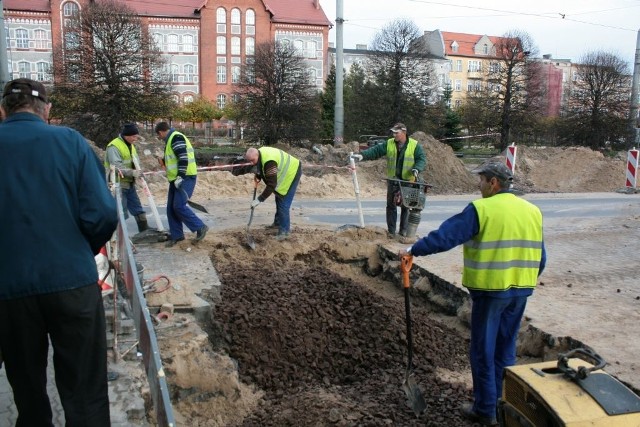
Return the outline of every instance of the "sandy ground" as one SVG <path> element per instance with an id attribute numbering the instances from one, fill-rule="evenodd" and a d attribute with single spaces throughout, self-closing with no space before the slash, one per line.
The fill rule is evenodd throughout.
<path id="1" fill-rule="evenodd" d="M 551 261 L 525 314 L 532 325 L 543 324 L 546 332 L 557 338 L 570 337 L 588 344 L 599 342 L 606 343 L 596 348 L 609 362 L 608 371 L 633 384 L 638 383 L 637 340 L 631 340 L 640 318 L 637 282 L 632 268 L 637 255 L 640 214 L 634 195 L 630 205 L 613 224 L 584 219 L 545 226 L 547 246 Z M 294 217 L 293 238 L 274 246 L 273 231 L 263 227 L 270 222 L 269 215 L 259 215 L 251 233 L 259 250 L 249 251 L 246 246 L 247 205 L 252 193 L 252 175 L 234 176 L 226 170 L 209 170 L 199 173 L 197 189 L 192 199 L 212 209 L 213 232 L 194 250 L 209 252 L 215 268 L 225 272 L 227 283 L 233 283 L 229 268 L 274 270 L 273 264 L 304 271 L 318 265 L 369 290 L 391 304 L 398 304 L 402 299 L 397 277 L 390 276 L 391 262 L 380 259 L 377 248 L 381 246 L 394 251 L 403 246 L 399 242 L 387 240 L 383 229 L 351 230 L 348 240 L 325 226 L 301 226 Z M 190 338 L 180 337 L 164 351 L 181 354 L 178 359 L 187 361 L 184 367 L 175 366 L 175 384 L 180 390 L 196 388 L 202 380 L 179 372 L 197 371 L 212 364 L 211 358 L 222 357 L 217 363 L 232 377 L 216 376 L 211 383 L 236 384 L 220 395 L 227 396 L 214 406 L 198 392 L 191 400 L 182 392 L 177 408 L 184 420 L 193 425 L 262 425 L 276 411 L 288 413 L 279 425 L 294 425 L 305 410 L 319 421 L 318 425 L 345 425 L 365 419 L 328 411 L 330 407 L 353 408 L 354 401 L 347 401 L 326 383 L 318 390 L 300 390 L 303 396 L 283 404 L 283 395 L 240 367 L 238 379 L 233 368 L 239 355 L 237 351 L 228 359 L 205 345 L 206 339 L 196 333 Z M 611 158 L 584 148 L 521 148 L 518 152 L 515 187 L 527 193 L 615 192 L 624 184 L 625 157 L 621 155 Z M 342 148 L 324 147 L 322 156 L 314 151 L 284 147 L 303 161 L 304 173 L 296 198 L 354 199 L 354 175 L 346 166 L 349 152 L 358 150 L 355 143 Z M 456 194 L 471 198 L 476 191 L 477 179 L 448 147 L 423 134 L 413 135 L 423 144 L 429 161 L 424 180 L 434 185 L 433 196 Z M 384 160 L 359 163 L 356 173 L 361 199 L 381 199 L 385 196 Z M 460 366 L 454 369 L 437 369 L 433 372 L 421 372 L 422 378 L 435 374 L 433 380 L 455 385 L 450 400 L 444 400 L 443 413 L 454 411 L 470 388 L 468 367 Z M 452 252 L 416 260 L 416 264 L 452 283 L 460 282 L 460 253 Z M 455 319 L 435 315 L 427 306 L 416 308 L 418 317 L 429 313 L 428 320 L 442 323 L 434 328 L 449 328 L 463 341 L 469 332 Z M 147 173 L 147 181 L 158 204 L 165 204 L 167 182 L 161 173 Z M 381 412 L 365 422 L 369 425 L 414 425 L 407 419 L 390 421 L 391 415 Z M 532 354 L 522 354 L 541 358 L 555 358 L 553 349 L 539 348 Z M 143 157 L 143 164 L 150 172 L 157 167 L 154 158 Z M 436 414 L 427 425 L 452 425 Z M 193 250 L 190 242 L 183 242 L 172 250 Z M 219 415 L 226 404 L 235 417 Z M 235 342 L 233 332 L 227 332 L 224 339 Z M 308 411 L 309 403 L 319 400 L 314 411 Z M 262 360 L 259 355 L 251 355 L 248 360 Z M 259 282 L 261 273 L 252 275 Z M 231 405 L 229 395 L 236 395 Z M 194 338 L 199 344 L 190 345 Z"/>

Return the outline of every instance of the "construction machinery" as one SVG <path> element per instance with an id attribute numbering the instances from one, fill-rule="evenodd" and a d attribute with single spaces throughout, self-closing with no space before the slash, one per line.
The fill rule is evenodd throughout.
<path id="1" fill-rule="evenodd" d="M 607 426 L 626 427 L 640 427 L 640 397 L 622 383 L 602 370 L 606 364 L 599 355 L 589 349 L 579 348 L 559 355 L 557 362 L 553 361 L 507 367 L 504 374 L 502 398 L 498 406 L 498 419 L 501 427 L 603 427 Z"/>

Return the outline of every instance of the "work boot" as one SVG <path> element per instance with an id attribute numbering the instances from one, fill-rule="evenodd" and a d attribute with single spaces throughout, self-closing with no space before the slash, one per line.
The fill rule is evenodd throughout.
<path id="1" fill-rule="evenodd" d="M 289 232 L 284 232 L 282 231 L 278 233 L 275 238 L 278 241 L 283 241 L 289 238 Z"/>
<path id="2" fill-rule="evenodd" d="M 196 236 L 193 240 L 194 242 L 198 242 L 204 239 L 208 231 L 208 227 L 206 225 L 202 225 L 204 226 L 199 230 L 196 232 Z"/>
<path id="3" fill-rule="evenodd" d="M 464 403 L 460 411 L 462 416 L 473 423 L 477 423 L 483 426 L 497 426 L 498 424 L 497 419 L 489 417 L 482 416 L 476 413 L 473 409 L 473 403 Z"/>
<path id="4" fill-rule="evenodd" d="M 171 239 L 167 240 L 165 244 L 165 247 L 169 248 L 174 246 L 175 245 L 179 242 L 184 240 L 184 237 L 182 237 L 175 240 Z"/>
<path id="5" fill-rule="evenodd" d="M 135 218 L 136 224 L 137 222 L 138 231 L 141 232 L 148 230 L 148 224 L 146 216 L 146 214 L 142 213 L 143 214 L 136 215 Z"/>

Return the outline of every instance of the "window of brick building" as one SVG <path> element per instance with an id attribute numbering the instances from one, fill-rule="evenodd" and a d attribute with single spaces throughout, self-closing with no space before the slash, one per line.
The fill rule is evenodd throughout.
<path id="1" fill-rule="evenodd" d="M 217 68 L 217 83 L 226 83 L 227 81 L 227 69 L 226 65 L 218 65 Z"/>
<path id="2" fill-rule="evenodd" d="M 167 37 L 167 51 L 172 52 L 178 52 L 178 35 L 174 34 L 169 34 Z"/>
<path id="3" fill-rule="evenodd" d="M 240 37 L 234 36 L 235 37 L 231 37 L 231 55 L 240 55 L 241 49 L 240 44 L 241 46 Z"/>
<path id="4" fill-rule="evenodd" d="M 185 66 L 184 64 L 184 76 L 185 74 L 184 81 L 186 83 L 192 83 L 194 82 L 195 70 L 194 72 L 195 68 L 194 66 L 190 64 L 186 64 Z"/>
<path id="5" fill-rule="evenodd" d="M 241 34 L 241 14 L 240 9 L 236 8 L 231 9 L 231 33 L 234 34 Z"/>
<path id="6" fill-rule="evenodd" d="M 194 52 L 194 37 L 191 35 L 184 35 L 183 38 L 183 52 L 187 53 L 191 53 Z"/>
<path id="7" fill-rule="evenodd" d="M 254 55 L 255 51 L 255 39 L 252 37 L 247 37 L 245 40 L 245 54 L 248 55 Z"/>
<path id="8" fill-rule="evenodd" d="M 245 13 L 245 33 L 248 35 L 255 35 L 255 13 L 252 9 L 248 9 Z"/>
<path id="9" fill-rule="evenodd" d="M 222 55 L 226 54 L 226 36 L 218 36 L 217 39 L 217 54 Z"/>
<path id="10" fill-rule="evenodd" d="M 31 66 L 30 62 L 22 61 L 18 63 L 18 68 L 19 78 L 31 78 Z"/>
<path id="11" fill-rule="evenodd" d="M 226 11 L 223 7 L 219 7 L 216 12 L 217 32 L 220 33 L 226 33 Z"/>
<path id="12" fill-rule="evenodd" d="M 16 31 L 15 29 L 16 43 L 16 47 L 19 49 L 28 49 L 29 47 L 29 38 L 28 31 L 25 29 L 17 29 Z"/>
<path id="13" fill-rule="evenodd" d="M 46 49 L 48 44 L 47 34 L 45 30 L 40 29 L 36 29 L 35 31 L 34 29 L 35 47 L 37 49 Z"/>
<path id="14" fill-rule="evenodd" d="M 218 94 L 220 95 L 217 95 L 217 105 L 219 109 L 224 109 L 226 104 L 226 95 L 222 94 Z"/>
<path id="15" fill-rule="evenodd" d="M 231 82 L 234 84 L 236 84 L 240 82 L 241 70 L 240 66 L 232 66 L 231 71 L 232 69 L 232 78 Z"/>

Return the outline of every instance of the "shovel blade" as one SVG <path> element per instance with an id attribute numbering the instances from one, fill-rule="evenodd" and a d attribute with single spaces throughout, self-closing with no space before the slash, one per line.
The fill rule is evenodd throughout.
<path id="1" fill-rule="evenodd" d="M 402 385 L 402 389 L 403 389 L 407 398 L 407 404 L 413 411 L 418 418 L 425 413 L 427 408 L 426 402 L 419 387 L 416 383 L 413 377 L 413 373 L 407 372 L 405 379 Z"/>
<path id="2" fill-rule="evenodd" d="M 246 240 L 247 245 L 251 250 L 255 250 L 255 242 L 252 236 L 251 235 L 247 235 Z"/>

